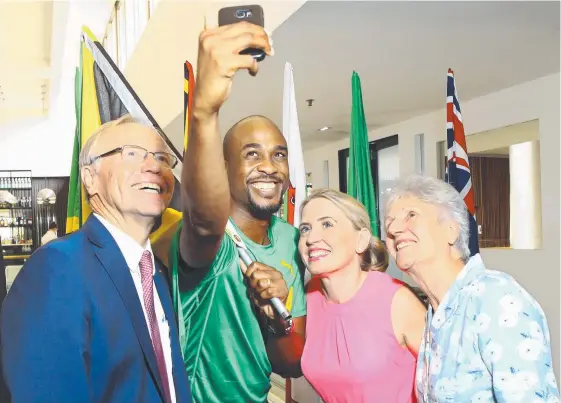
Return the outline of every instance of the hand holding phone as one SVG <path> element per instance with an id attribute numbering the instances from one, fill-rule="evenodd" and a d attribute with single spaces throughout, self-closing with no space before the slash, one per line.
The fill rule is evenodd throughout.
<path id="1" fill-rule="evenodd" d="M 247 5 L 245 6 L 236 6 L 223 8 L 219 10 L 218 20 L 219 22 L 219 26 L 224 26 L 237 23 L 244 21 L 263 27 L 264 27 L 264 13 L 262 7 L 258 5 Z M 247 48 L 240 51 L 240 54 L 248 54 L 254 57 L 257 62 L 261 62 L 265 57 L 265 53 L 262 49 L 256 48 Z"/>
<path id="2" fill-rule="evenodd" d="M 240 23 L 232 24 L 204 30 L 199 37 L 199 45 L 196 81 L 192 112 L 194 116 L 204 119 L 216 114 L 229 95 L 234 75 L 238 70 L 247 69 L 251 75 L 256 75 L 258 71 L 258 63 L 255 56 L 242 51 L 249 49 L 257 49 L 267 55 L 272 55 L 273 51 L 269 37 L 262 26 L 244 21 Z"/>

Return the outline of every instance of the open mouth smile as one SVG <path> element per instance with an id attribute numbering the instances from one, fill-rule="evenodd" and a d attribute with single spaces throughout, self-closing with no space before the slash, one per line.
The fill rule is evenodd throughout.
<path id="1" fill-rule="evenodd" d="M 132 186 L 134 187 L 132 188 L 139 190 L 150 193 L 157 194 L 161 194 L 162 190 L 161 186 L 155 183 L 147 182 L 143 183 L 140 183 Z"/>
<path id="2" fill-rule="evenodd" d="M 274 194 L 278 191 L 279 183 L 280 182 L 264 181 L 255 181 L 257 182 L 252 182 L 251 181 L 250 186 L 260 194 L 264 196 L 269 196 Z"/>
<path id="3" fill-rule="evenodd" d="M 399 251 L 404 248 L 414 244 L 416 242 L 410 241 L 401 241 L 396 244 L 396 250 Z"/>
<path id="4" fill-rule="evenodd" d="M 310 262 L 312 262 L 320 260 L 327 256 L 331 253 L 329 250 L 321 249 L 312 249 L 308 251 L 308 258 Z"/>

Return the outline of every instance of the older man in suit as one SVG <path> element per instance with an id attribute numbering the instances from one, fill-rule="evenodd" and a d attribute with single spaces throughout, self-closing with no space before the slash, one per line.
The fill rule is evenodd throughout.
<path id="1" fill-rule="evenodd" d="M 13 403 L 43 402 L 186 403 L 192 400 L 179 345 L 178 334 L 167 283 L 160 269 L 154 262 L 149 236 L 155 221 L 167 206 L 173 193 L 174 178 L 171 170 L 178 161 L 155 131 L 126 116 L 101 127 L 86 143 L 80 156 L 81 178 L 93 213 L 80 230 L 68 236 L 51 242 L 36 251 L 23 267 L 3 304 L 1 320 L 2 360 L 4 375 Z"/>

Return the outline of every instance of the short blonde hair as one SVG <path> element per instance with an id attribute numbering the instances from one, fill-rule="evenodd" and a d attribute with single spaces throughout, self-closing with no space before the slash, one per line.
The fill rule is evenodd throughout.
<path id="1" fill-rule="evenodd" d="M 346 194 L 333 189 L 325 188 L 314 190 L 312 193 L 301 205 L 301 214 L 308 203 L 312 200 L 322 198 L 328 200 L 341 210 L 344 214 L 351 222 L 357 231 L 365 229 L 370 233 L 370 241 L 367 250 L 361 254 L 361 269 L 365 271 L 378 271 L 385 272 L 388 266 L 389 257 L 385 246 L 381 240 L 373 235 L 369 216 L 364 205 L 352 197 Z"/>

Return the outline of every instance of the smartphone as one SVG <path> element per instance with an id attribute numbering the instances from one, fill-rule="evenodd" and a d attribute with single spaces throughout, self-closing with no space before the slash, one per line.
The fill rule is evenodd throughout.
<path id="1" fill-rule="evenodd" d="M 218 15 L 218 20 L 219 26 L 227 25 L 243 21 L 245 21 L 264 27 L 264 13 L 262 7 L 258 5 L 247 5 L 245 6 L 233 6 L 220 9 Z M 248 48 L 240 52 L 240 54 L 248 54 L 253 56 L 256 61 L 261 62 L 265 57 L 265 53 L 263 50 L 254 48 Z"/>

